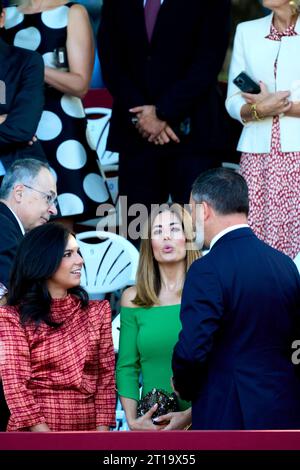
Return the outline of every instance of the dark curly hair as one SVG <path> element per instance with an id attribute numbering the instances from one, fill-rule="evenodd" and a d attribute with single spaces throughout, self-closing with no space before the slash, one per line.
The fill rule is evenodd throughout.
<path id="1" fill-rule="evenodd" d="M 57 270 L 62 260 L 69 236 L 73 234 L 65 227 L 61 224 L 55 223 L 49 223 L 33 229 L 23 239 L 18 248 L 13 264 L 11 273 L 8 300 L 8 305 L 18 306 L 22 323 L 33 322 L 37 325 L 43 322 L 51 326 L 59 326 L 59 324 L 52 322 L 50 317 L 51 297 L 47 287 L 47 280 L 52 277 Z M 88 304 L 88 294 L 82 287 L 78 286 L 68 290 L 81 300 L 81 304 L 84 309 Z"/>

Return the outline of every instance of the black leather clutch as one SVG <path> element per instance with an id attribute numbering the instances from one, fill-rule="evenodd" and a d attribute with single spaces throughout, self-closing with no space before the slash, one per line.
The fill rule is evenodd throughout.
<path id="1" fill-rule="evenodd" d="M 138 417 L 142 416 L 153 406 L 157 403 L 158 407 L 152 416 L 152 420 L 157 417 L 164 415 L 170 412 L 174 412 L 179 411 L 179 406 L 177 397 L 175 393 L 169 393 L 163 390 L 154 388 L 149 392 L 138 402 L 137 411 L 137 415 Z"/>

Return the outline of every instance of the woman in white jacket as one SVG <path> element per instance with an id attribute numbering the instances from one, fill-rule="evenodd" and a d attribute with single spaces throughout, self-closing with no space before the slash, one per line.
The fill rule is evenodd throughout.
<path id="1" fill-rule="evenodd" d="M 241 172 L 246 179 L 249 187 L 250 199 L 249 223 L 259 237 L 274 247 L 294 258 L 300 250 L 300 59 L 300 20 L 299 16 L 300 0 L 263 0 L 263 5 L 273 11 L 266 17 L 240 24 L 237 29 L 229 75 L 226 106 L 230 115 L 244 124 L 238 147 L 241 152 Z M 242 71 L 245 72 L 260 85 L 261 92 L 257 94 L 241 93 L 232 80 Z"/>

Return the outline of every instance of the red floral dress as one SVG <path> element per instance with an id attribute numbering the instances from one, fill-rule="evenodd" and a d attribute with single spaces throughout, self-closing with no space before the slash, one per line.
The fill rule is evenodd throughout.
<path id="1" fill-rule="evenodd" d="M 270 153 L 243 153 L 241 157 L 241 173 L 245 178 L 249 187 L 250 207 L 249 224 L 259 238 L 275 248 L 294 258 L 300 250 L 300 152 L 281 152 L 279 116 L 275 116 L 273 120 L 271 146 Z M 297 34 L 294 30 L 294 26 L 289 27 L 283 32 L 278 32 L 272 24 L 270 34 L 266 37 L 271 40 L 280 41 L 282 36 L 292 36 Z M 277 62 L 274 66 L 274 74 L 276 79 L 276 70 Z"/>

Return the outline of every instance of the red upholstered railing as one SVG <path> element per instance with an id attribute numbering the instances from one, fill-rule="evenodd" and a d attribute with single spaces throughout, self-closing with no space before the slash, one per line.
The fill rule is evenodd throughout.
<path id="1" fill-rule="evenodd" d="M 124 450 L 128 451 L 135 450 L 174 450 L 178 451 L 189 450 L 206 450 L 210 451 L 221 450 L 300 450 L 300 431 L 174 431 L 172 432 L 84 432 L 62 433 L 0 433 L 0 450 L 76 450 L 80 451 L 91 450 L 104 450 L 109 451 Z"/>
<path id="2" fill-rule="evenodd" d="M 90 89 L 87 94 L 83 100 L 83 103 L 85 108 L 92 107 L 100 107 L 111 108 L 112 106 L 112 98 L 110 94 L 106 88 L 96 88 L 94 89 Z"/>

